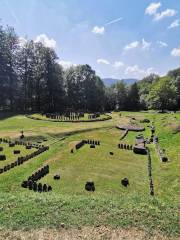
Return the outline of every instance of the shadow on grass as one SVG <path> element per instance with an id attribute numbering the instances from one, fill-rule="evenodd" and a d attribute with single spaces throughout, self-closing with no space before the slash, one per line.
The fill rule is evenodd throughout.
<path id="1" fill-rule="evenodd" d="M 23 141 L 28 142 L 36 143 L 41 142 L 41 144 L 45 144 L 45 146 L 47 141 L 47 145 L 48 144 L 54 140 L 63 140 L 64 138 L 83 133 L 95 131 L 101 130 L 105 129 L 104 130 L 115 128 L 116 127 L 109 126 L 105 126 L 107 127 L 100 127 L 84 129 L 72 131 L 57 133 L 47 133 L 43 135 L 28 136 L 27 137 L 25 133 L 25 136 L 23 140 Z M 15 138 L 15 140 L 19 140 L 19 138 Z"/>
<path id="2" fill-rule="evenodd" d="M 93 131 L 105 129 L 111 129 L 115 127 L 107 126 L 105 127 L 90 128 L 78 130 L 66 132 L 64 132 L 56 134 L 50 134 L 48 135 L 55 138 L 59 138 L 66 137 L 79 134 Z"/>

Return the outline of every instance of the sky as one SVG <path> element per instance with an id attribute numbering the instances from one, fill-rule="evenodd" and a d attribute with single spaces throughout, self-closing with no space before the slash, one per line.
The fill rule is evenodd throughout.
<path id="1" fill-rule="evenodd" d="M 26 38 L 42 42 L 46 46 L 54 48 L 57 53 L 59 58 L 58 62 L 66 68 L 71 65 L 84 64 L 89 64 L 97 73 L 101 78 L 110 77 L 119 79 L 130 78 L 136 78 L 141 79 L 151 73 L 156 73 L 160 75 L 165 75 L 169 70 L 180 67 L 180 0 L 163 0 L 159 1 L 147 0 L 0 0 L 0 24 L 13 26 L 18 34 L 20 43 L 23 44 Z"/>

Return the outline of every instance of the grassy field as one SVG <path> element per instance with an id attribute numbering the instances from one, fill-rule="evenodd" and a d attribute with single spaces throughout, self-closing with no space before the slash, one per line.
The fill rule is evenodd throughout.
<path id="1" fill-rule="evenodd" d="M 32 120 L 22 115 L 1 117 L 0 126 L 0 137 L 15 139 L 20 136 L 20 131 L 24 129 L 25 140 L 35 142 L 46 138 L 50 149 L 46 152 L 20 166 L 0 175 L 0 225 L 2 229 L 27 229 L 50 228 L 58 228 L 63 224 L 68 229 L 89 226 L 107 225 L 113 228 L 134 228 L 148 232 L 146 236 L 152 236 L 156 231 L 172 239 L 179 238 L 179 208 L 180 186 L 179 182 L 180 158 L 180 114 L 156 114 L 152 112 L 123 112 L 121 113 L 111 113 L 112 119 L 107 121 L 87 123 L 68 123 Z M 139 124 L 140 120 L 147 118 L 154 122 L 161 147 L 165 149 L 170 162 L 163 164 L 159 159 L 152 143 L 148 146 L 151 151 L 155 197 L 149 196 L 149 186 L 147 156 L 136 155 L 131 151 L 121 150 L 116 147 L 123 132 L 114 127 L 119 123 L 128 123 L 131 117 L 135 117 L 135 122 Z M 52 185 L 53 191 L 49 193 L 35 193 L 29 190 L 21 188 L 21 182 L 45 164 L 49 164 L 51 172 L 40 181 Z M 84 139 L 93 139 L 101 141 L 101 145 L 92 150 L 87 144 L 72 154 L 70 150 L 76 142 Z M 84 186 L 87 179 L 95 182 L 96 192 L 90 193 L 85 191 Z M 136 133 L 130 131 L 122 142 L 130 144 L 134 144 Z M 8 157 L 6 161 L 0 162 L 0 166 L 13 159 L 13 155 L 4 144 L 4 152 Z M 126 189 L 120 184 L 123 177 L 129 178 L 130 186 Z M 145 123 L 146 131 L 142 134 L 146 137 L 150 137 L 150 130 Z M 53 181 L 54 174 L 61 174 L 61 181 Z M 109 155 L 110 151 L 114 152 L 113 156 Z"/>

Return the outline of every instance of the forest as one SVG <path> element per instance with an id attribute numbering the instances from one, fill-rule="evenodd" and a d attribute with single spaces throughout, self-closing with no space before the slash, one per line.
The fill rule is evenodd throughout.
<path id="1" fill-rule="evenodd" d="M 102 80 L 89 65 L 82 65 L 72 66 L 65 70 L 58 62 L 58 57 L 56 53 L 53 49 L 46 47 L 41 43 L 28 40 L 22 43 L 19 37 L 13 28 L 8 26 L 0 26 L 0 109 L 3 110 L 17 112 L 63 112 L 69 109 L 73 111 L 96 112 L 102 112 L 116 110 L 127 110 L 131 111 L 153 109 L 162 111 L 167 110 L 176 110 L 180 109 L 180 68 L 168 72 L 166 76 L 161 77 L 155 74 L 148 76 L 129 86 L 126 85 L 123 81 L 119 81 L 115 84 L 109 87 L 105 86 Z"/>

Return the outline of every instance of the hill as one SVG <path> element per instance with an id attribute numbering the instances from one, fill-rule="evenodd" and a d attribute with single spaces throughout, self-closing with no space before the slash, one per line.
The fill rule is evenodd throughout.
<path id="1" fill-rule="evenodd" d="M 105 78 L 103 79 L 102 79 L 104 83 L 106 86 L 110 86 L 118 82 L 119 81 L 123 81 L 128 85 L 134 84 L 132 83 L 139 81 L 136 79 L 131 78 L 133 79 L 129 78 L 131 79 L 121 79 L 121 80 L 113 78 Z"/>

